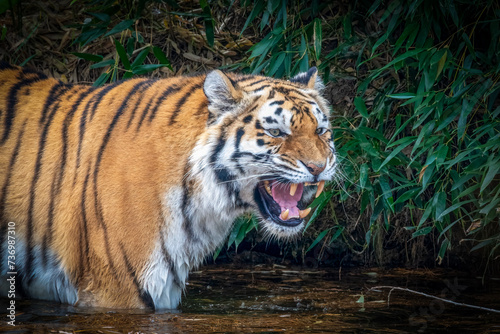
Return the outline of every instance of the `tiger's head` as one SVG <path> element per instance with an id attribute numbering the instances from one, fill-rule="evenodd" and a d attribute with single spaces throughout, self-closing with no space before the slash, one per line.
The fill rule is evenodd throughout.
<path id="1" fill-rule="evenodd" d="M 208 74 L 204 83 L 204 91 L 208 101 L 209 116 L 207 128 L 213 130 L 213 135 L 211 140 L 212 150 L 210 161 L 219 183 L 228 189 L 236 208 L 253 209 L 260 217 L 267 232 L 274 236 L 287 238 L 295 235 L 303 228 L 304 220 L 311 210 L 308 206 L 314 195 L 319 196 L 325 184 L 334 177 L 337 164 L 332 131 L 330 127 L 328 102 L 320 95 L 324 87 L 315 67 L 287 81 L 260 76 L 249 76 L 213 71 Z"/>

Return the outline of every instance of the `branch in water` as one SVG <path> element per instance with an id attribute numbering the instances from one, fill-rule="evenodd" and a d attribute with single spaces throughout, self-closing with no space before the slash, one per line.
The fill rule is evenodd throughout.
<path id="1" fill-rule="evenodd" d="M 467 307 L 491 312 L 500 313 L 500 310 L 478 306 L 462 303 L 455 302 L 450 300 L 431 295 L 421 292 L 405 288 L 390 286 L 377 286 L 369 289 L 368 291 L 375 291 L 381 289 L 391 289 L 389 293 L 389 297 L 393 290 L 399 290 L 409 292 L 431 298 L 443 301 L 444 302 L 449 303 L 454 305 Z"/>

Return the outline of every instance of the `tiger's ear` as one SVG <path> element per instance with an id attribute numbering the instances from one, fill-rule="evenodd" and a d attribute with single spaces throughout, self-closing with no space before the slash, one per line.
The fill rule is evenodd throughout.
<path id="1" fill-rule="evenodd" d="M 325 87 L 320 76 L 318 75 L 318 71 L 316 67 L 311 67 L 307 72 L 303 72 L 298 74 L 289 80 L 292 82 L 301 84 L 305 86 L 310 89 L 314 89 L 321 93 L 322 91 Z"/>
<path id="2" fill-rule="evenodd" d="M 238 86 L 238 84 L 232 80 L 222 72 L 219 70 L 212 71 L 206 76 L 203 89 L 208 101 L 209 111 L 217 115 L 232 110 L 234 110 L 237 105 L 243 98 L 243 92 Z"/>

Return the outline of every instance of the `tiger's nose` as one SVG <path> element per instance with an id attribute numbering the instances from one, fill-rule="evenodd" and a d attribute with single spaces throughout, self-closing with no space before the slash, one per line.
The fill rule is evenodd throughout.
<path id="1" fill-rule="evenodd" d="M 326 164 L 317 165 L 313 163 L 310 163 L 306 165 L 306 166 L 308 170 L 312 175 L 317 176 L 326 169 Z"/>

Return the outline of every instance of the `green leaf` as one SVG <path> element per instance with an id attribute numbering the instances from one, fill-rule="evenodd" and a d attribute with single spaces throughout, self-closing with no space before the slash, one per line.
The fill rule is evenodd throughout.
<path id="1" fill-rule="evenodd" d="M 352 34 L 352 23 L 351 16 L 350 14 L 346 14 L 343 20 L 344 35 L 345 39 L 347 39 L 351 38 Z"/>
<path id="2" fill-rule="evenodd" d="M 360 168 L 360 172 L 359 183 L 361 188 L 364 189 L 366 185 L 368 182 L 368 174 L 369 168 L 367 164 L 365 162 Z"/>
<path id="3" fill-rule="evenodd" d="M 103 72 L 99 77 L 93 84 L 93 86 L 98 87 L 105 83 L 109 78 L 111 74 L 112 73 L 107 72 Z"/>
<path id="4" fill-rule="evenodd" d="M 311 216 L 304 229 L 304 233 L 310 225 L 311 225 L 321 212 L 326 205 L 327 204 L 328 204 L 333 195 L 333 192 L 329 191 L 331 192 L 323 192 L 318 199 L 321 197 L 321 202 L 320 202 Z M 317 202 L 313 200 L 313 204 L 311 204 L 311 208 L 313 206 L 314 202 Z"/>
<path id="5" fill-rule="evenodd" d="M 202 8 L 204 15 L 205 30 L 207 41 L 209 45 L 209 46 L 213 47 L 214 43 L 214 24 L 211 12 L 210 7 L 207 0 L 200 0 L 200 7 Z"/>
<path id="6" fill-rule="evenodd" d="M 313 37 L 315 54 L 316 56 L 316 60 L 320 60 L 321 50 L 321 44 L 323 39 L 322 35 L 322 31 L 321 20 L 317 17 L 314 21 L 314 33 Z"/>
<path id="7" fill-rule="evenodd" d="M 253 7 L 253 8 L 244 25 L 240 33 L 240 37 L 241 36 L 248 26 L 257 16 L 259 14 L 265 9 L 266 1 L 262 0 L 257 0 L 257 2 Z"/>
<path id="8" fill-rule="evenodd" d="M 340 226 L 336 226 L 337 228 L 337 229 L 330 240 L 329 243 L 330 244 L 334 241 L 341 235 L 344 230 L 344 227 L 339 225 Z"/>
<path id="9" fill-rule="evenodd" d="M 140 75 L 150 72 L 158 68 L 166 66 L 162 64 L 147 64 L 145 65 L 140 65 L 133 67 L 132 72 L 133 74 Z"/>
<path id="10" fill-rule="evenodd" d="M 438 259 L 437 257 L 438 263 L 439 264 L 441 264 L 442 261 L 446 252 L 446 251 L 449 247 L 450 243 L 448 239 L 444 239 L 441 245 L 440 249 L 438 253 Z"/>
<path id="11" fill-rule="evenodd" d="M 390 161 L 399 153 L 409 145 L 414 142 L 414 137 L 407 137 L 405 141 L 398 146 L 397 148 L 392 151 L 382 163 L 378 169 L 377 172 Z"/>
<path id="12" fill-rule="evenodd" d="M 429 234 L 432 231 L 433 227 L 434 226 L 429 226 L 418 230 L 412 234 L 412 238 L 414 238 L 420 236 Z"/>
<path id="13" fill-rule="evenodd" d="M 493 161 L 493 163 L 489 166 L 487 174 L 485 176 L 480 189 L 480 193 L 482 193 L 491 182 L 494 178 L 498 176 L 498 172 L 500 168 L 500 164 L 499 159 L 497 159 Z"/>
<path id="14" fill-rule="evenodd" d="M 399 203 L 403 203 L 410 199 L 415 197 L 420 191 L 422 189 L 418 188 L 414 188 L 407 191 L 403 194 L 397 198 L 397 199 L 394 203 L 394 205 Z"/>
<path id="15" fill-rule="evenodd" d="M 328 229 L 323 230 L 316 238 L 306 251 L 306 253 L 308 252 L 316 246 L 328 233 L 331 229 L 332 228 L 328 228 Z"/>
<path id="16" fill-rule="evenodd" d="M 108 66 L 115 64 L 115 60 L 113 59 L 108 59 L 92 65 L 89 67 L 92 69 L 100 68 Z"/>
<path id="17" fill-rule="evenodd" d="M 104 13 L 100 13 L 88 12 L 88 14 L 93 16 L 99 20 L 103 22 L 108 23 L 110 20 L 110 16 Z"/>
<path id="18" fill-rule="evenodd" d="M 500 198 L 496 198 L 498 199 L 493 200 L 492 199 L 490 203 L 480 210 L 481 215 L 482 214 L 484 214 L 486 215 L 490 213 L 490 211 L 494 210 L 495 208 L 495 211 L 497 206 L 500 202 Z"/>
<path id="19" fill-rule="evenodd" d="M 248 221 L 248 217 L 244 216 L 240 216 L 235 220 L 234 225 L 228 238 L 227 247 L 229 248 L 235 241 L 239 233 L 242 226 Z"/>
<path id="20" fill-rule="evenodd" d="M 434 195 L 433 205 L 434 207 L 434 219 L 437 221 L 441 221 L 443 217 L 442 216 L 442 211 L 443 213 L 446 207 L 446 201 L 447 197 L 445 192 L 439 192 Z"/>
<path id="21" fill-rule="evenodd" d="M 99 62 L 103 60 L 103 56 L 90 54 L 86 53 L 71 53 L 74 55 L 82 59 L 95 62 Z"/>
<path id="22" fill-rule="evenodd" d="M 413 93 L 399 93 L 395 94 L 391 94 L 386 96 L 388 97 L 396 99 L 407 99 L 414 98 L 416 95 Z"/>
<path id="23" fill-rule="evenodd" d="M 431 204 L 432 203 L 429 203 L 426 208 L 426 209 L 419 222 L 417 226 L 419 229 L 423 224 L 428 218 L 431 215 L 433 207 Z"/>
<path id="24" fill-rule="evenodd" d="M 129 20 L 131 19 L 122 21 L 119 23 L 108 32 L 105 34 L 105 38 L 107 36 L 121 32 L 129 28 L 134 24 L 135 20 Z"/>
<path id="25" fill-rule="evenodd" d="M 457 203 L 447 208 L 438 215 L 437 218 L 438 221 L 441 221 L 443 217 L 456 210 L 466 204 L 477 201 L 476 199 L 470 199 L 472 200 L 468 200 Z"/>
<path id="26" fill-rule="evenodd" d="M 488 239 L 481 242 L 475 246 L 469 251 L 472 252 L 476 250 L 480 249 L 486 246 L 493 244 L 496 241 L 492 239 Z"/>
<path id="27" fill-rule="evenodd" d="M 160 63 L 166 66 L 171 70 L 173 71 L 173 69 L 169 60 L 166 56 L 165 54 L 159 47 L 155 46 L 153 48 L 153 53 Z"/>
<path id="28" fill-rule="evenodd" d="M 355 97 L 354 100 L 354 104 L 359 113 L 364 117 L 368 119 L 369 115 L 367 110 L 366 105 L 362 97 Z"/>
<path id="29" fill-rule="evenodd" d="M 132 70 L 138 66 L 142 65 L 144 61 L 149 53 L 149 47 L 140 51 L 139 53 L 131 65 Z"/>
<path id="30" fill-rule="evenodd" d="M 124 67 L 126 70 L 130 70 L 131 68 L 131 66 L 126 52 L 124 47 L 123 46 L 119 41 L 120 40 L 115 39 L 115 44 L 116 50 Z"/>

